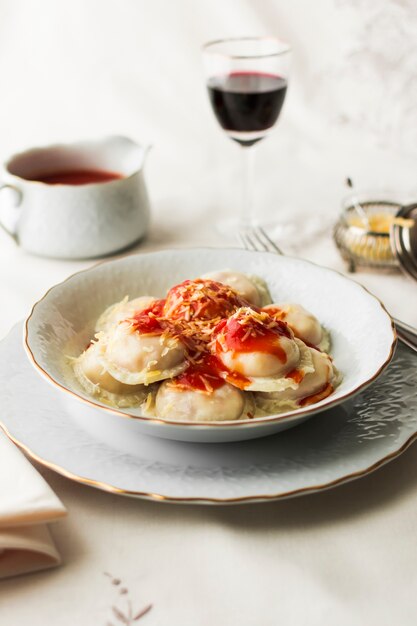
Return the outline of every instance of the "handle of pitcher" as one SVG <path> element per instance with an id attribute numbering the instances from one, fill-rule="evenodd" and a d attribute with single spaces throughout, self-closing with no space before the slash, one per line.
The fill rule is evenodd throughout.
<path id="1" fill-rule="evenodd" d="M 21 210 L 20 206 L 22 199 L 22 194 L 21 190 L 17 187 L 11 184 L 7 183 L 0 183 L 0 197 L 4 190 L 10 190 L 12 193 L 12 199 L 9 204 L 16 213 L 16 217 L 14 227 L 10 228 L 5 224 L 1 214 L 1 201 L 0 204 L 0 227 L 18 244 L 18 235 L 17 231 L 19 218 Z"/>

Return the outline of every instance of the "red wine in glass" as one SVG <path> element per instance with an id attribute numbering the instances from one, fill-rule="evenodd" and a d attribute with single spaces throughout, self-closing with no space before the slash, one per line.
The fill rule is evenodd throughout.
<path id="1" fill-rule="evenodd" d="M 281 112 L 287 89 L 287 80 L 289 76 L 291 51 L 288 45 L 273 37 L 235 37 L 210 41 L 203 46 L 203 56 L 208 94 L 215 117 L 228 136 L 240 145 L 243 159 L 242 186 L 243 193 L 239 214 L 223 219 L 217 223 L 218 230 L 234 237 L 238 229 L 244 229 L 260 223 L 253 201 L 254 147 L 249 148 L 271 133 Z"/>
<path id="2" fill-rule="evenodd" d="M 209 78 L 207 85 L 210 99 L 214 112 L 219 123 L 229 136 L 244 146 L 250 146 L 264 137 L 277 121 L 286 95 L 287 81 L 279 75 L 253 72 L 234 72 L 229 74 Z"/>

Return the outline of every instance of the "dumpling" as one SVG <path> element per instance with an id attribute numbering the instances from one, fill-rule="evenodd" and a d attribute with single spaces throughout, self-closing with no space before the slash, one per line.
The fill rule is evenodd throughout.
<path id="1" fill-rule="evenodd" d="M 222 270 L 208 273 L 202 276 L 203 279 L 209 279 L 229 286 L 250 304 L 257 307 L 261 307 L 271 302 L 271 298 L 266 284 L 261 278 L 254 276 L 248 276 L 239 272 L 231 270 Z"/>
<path id="2" fill-rule="evenodd" d="M 283 304 L 273 304 L 265 306 L 263 310 L 276 319 L 285 321 L 297 337 L 311 346 L 315 346 L 326 352 L 329 350 L 329 337 L 327 332 L 325 331 L 316 317 L 299 304 L 289 303 Z"/>
<path id="3" fill-rule="evenodd" d="M 263 311 L 259 313 L 248 307 L 240 309 L 232 316 L 220 323 L 215 330 L 215 335 L 212 345 L 212 350 L 230 375 L 224 377 L 231 383 L 248 390 L 255 390 L 273 391 L 296 385 L 293 378 L 287 378 L 286 374 L 293 371 L 300 363 L 301 356 L 300 347 L 301 342 L 295 340 L 294 335 L 290 328 L 283 322 L 275 320 Z"/>
<path id="4" fill-rule="evenodd" d="M 76 378 L 87 392 L 105 401 L 109 401 L 117 406 L 132 406 L 143 401 L 144 395 L 144 390 L 143 385 L 127 385 L 117 380 L 107 371 L 104 363 L 103 356 L 106 347 L 103 336 L 100 340 L 91 343 L 87 349 L 76 359 L 73 360 L 73 367 Z"/>
<path id="5" fill-rule="evenodd" d="M 119 322 L 127 319 L 151 306 L 156 300 L 156 299 L 150 296 L 142 296 L 129 301 L 127 295 L 123 300 L 108 307 L 97 320 L 95 328 L 96 332 L 104 331 L 105 332 L 109 330 L 109 328 Z"/>
<path id="6" fill-rule="evenodd" d="M 261 393 L 256 393 L 256 402 L 262 408 L 272 412 L 275 410 L 294 409 L 300 406 L 317 402 L 331 394 L 338 381 L 338 373 L 332 362 L 331 358 L 326 354 L 313 348 L 308 348 L 311 355 L 314 371 L 306 374 L 296 388 L 289 388 L 281 392 Z"/>
<path id="7" fill-rule="evenodd" d="M 195 280 L 187 280 L 171 288 L 168 292 L 163 312 L 166 317 L 173 319 L 182 319 L 186 321 L 192 321 L 196 319 L 203 320 L 211 320 L 216 318 L 220 319 L 229 315 L 245 304 L 241 297 L 226 285 L 210 280 L 197 279 Z"/>
<path id="8" fill-rule="evenodd" d="M 163 382 L 159 387 L 155 400 L 155 413 L 158 418 L 182 421 L 228 421 L 252 418 L 254 405 L 251 394 L 245 393 L 230 384 L 225 383 L 209 392 L 197 389 L 185 388 L 175 380 Z"/>
<path id="9" fill-rule="evenodd" d="M 180 373 L 186 365 L 185 356 L 185 348 L 179 340 L 166 332 L 142 332 L 136 328 L 133 320 L 120 323 L 109 331 L 106 338 L 106 349 L 103 357 L 106 369 L 116 380 L 130 385 L 135 384 L 149 384 L 172 377 Z"/>

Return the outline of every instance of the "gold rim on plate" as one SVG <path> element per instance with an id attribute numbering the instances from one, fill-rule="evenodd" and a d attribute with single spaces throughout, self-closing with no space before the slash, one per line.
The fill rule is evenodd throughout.
<path id="1" fill-rule="evenodd" d="M 373 472 L 402 454 L 417 438 L 417 432 L 412 435 L 395 451 L 390 453 L 366 468 L 341 477 L 323 484 L 298 489 L 276 494 L 263 494 L 230 498 L 196 497 L 184 497 L 168 496 L 152 492 L 128 490 L 100 481 L 77 475 L 56 464 L 41 457 L 12 435 L 4 424 L 0 422 L 0 427 L 9 439 L 31 458 L 49 469 L 75 482 L 117 495 L 122 495 L 163 502 L 172 503 L 233 504 L 278 500 L 325 490 L 364 476 Z"/>

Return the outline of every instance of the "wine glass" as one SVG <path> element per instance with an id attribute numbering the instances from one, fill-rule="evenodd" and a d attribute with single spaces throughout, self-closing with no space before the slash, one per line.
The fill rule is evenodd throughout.
<path id="1" fill-rule="evenodd" d="M 215 115 L 220 125 L 229 137 L 240 144 L 243 153 L 244 171 L 243 203 L 240 218 L 225 220 L 219 225 L 221 231 L 231 232 L 258 224 L 253 208 L 253 167 L 254 145 L 267 136 L 277 121 L 285 99 L 289 71 L 290 51 L 289 46 L 271 37 L 243 37 L 210 41 L 203 46 L 203 55 L 209 98 Z"/>

